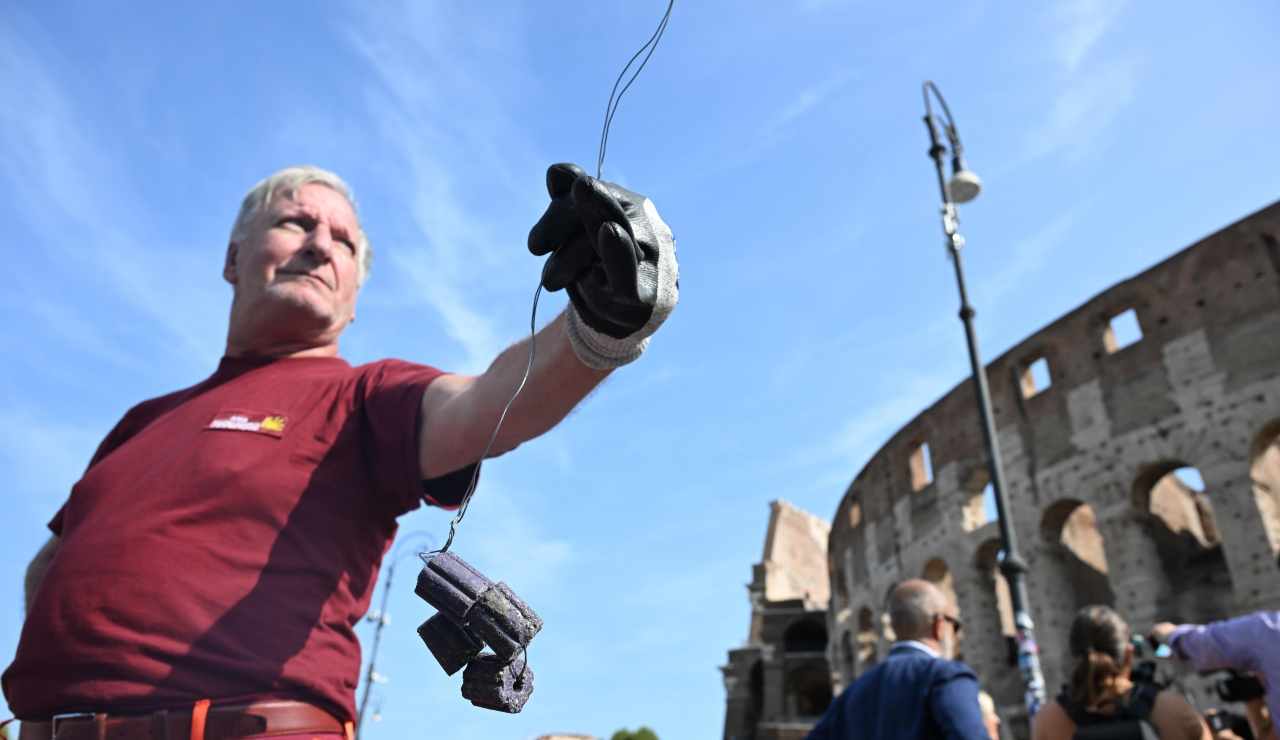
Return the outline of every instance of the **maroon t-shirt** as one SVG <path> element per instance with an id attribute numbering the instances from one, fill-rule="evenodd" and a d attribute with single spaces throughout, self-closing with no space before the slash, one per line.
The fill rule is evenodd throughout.
<path id="1" fill-rule="evenodd" d="M 101 444 L 89 467 L 49 526 L 61 539 L 24 625 L 15 659 L 3 675 L 3 691 L 18 718 L 46 719 L 55 712 L 89 710 L 122 712 L 189 705 L 197 699 L 255 695 L 302 699 L 318 703 L 343 718 L 352 718 L 361 657 L 354 626 L 368 608 L 381 558 L 394 535 L 396 517 L 426 501 L 448 507 L 458 504 L 467 476 L 457 475 L 422 484 L 417 433 L 423 391 L 441 371 L 392 359 L 354 368 L 338 357 L 267 360 L 223 359 L 214 375 L 194 387 L 145 402 L 131 409 Z"/>

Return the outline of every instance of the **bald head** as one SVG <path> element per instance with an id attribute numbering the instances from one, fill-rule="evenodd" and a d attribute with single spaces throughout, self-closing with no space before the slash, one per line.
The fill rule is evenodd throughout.
<path id="1" fill-rule="evenodd" d="M 911 579 L 898 584 L 890 594 L 887 604 L 891 625 L 898 640 L 917 640 L 923 638 L 931 638 L 933 623 L 937 615 L 946 613 L 947 601 L 943 593 L 931 582 L 920 579 Z"/>

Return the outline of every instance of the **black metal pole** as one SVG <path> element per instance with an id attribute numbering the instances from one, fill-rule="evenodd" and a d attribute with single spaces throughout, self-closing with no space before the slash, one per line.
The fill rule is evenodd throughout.
<path id="1" fill-rule="evenodd" d="M 387 609 L 388 599 L 393 581 L 395 568 L 398 559 L 393 556 L 387 570 L 387 577 L 377 619 L 367 672 L 364 690 L 357 716 L 355 736 L 357 740 L 361 736 L 365 714 L 373 683 L 376 675 L 375 666 L 383 630 L 387 623 Z"/>
<path id="2" fill-rule="evenodd" d="M 1016 533 L 1012 523 L 986 373 L 981 361 L 973 319 L 976 313 L 969 302 L 962 266 L 961 250 L 965 240 L 958 232 L 958 217 L 943 173 L 943 155 L 946 151 L 939 138 L 937 124 L 928 106 L 928 93 L 931 88 L 946 109 L 945 104 L 933 83 L 925 83 L 926 115 L 924 119 L 930 135 L 931 145 L 928 154 L 934 161 L 942 202 L 942 218 L 948 249 L 954 265 L 960 300 L 959 316 L 964 326 L 969 357 L 979 409 L 1004 556 L 999 564 L 1010 591 L 1018 651 L 1018 663 L 1025 687 L 1024 697 L 1029 717 L 1033 717 L 1045 700 L 1044 681 L 1034 634 L 1034 624 L 1030 614 L 1025 579 L 1028 568 L 1018 552 Z M 948 120 L 948 134 L 954 138 L 954 125 Z"/>
<path id="3" fill-rule="evenodd" d="M 370 698 L 371 690 L 377 676 L 376 669 L 376 662 L 384 627 L 390 622 L 387 612 L 388 601 L 394 579 L 395 570 L 400 560 L 409 555 L 417 555 L 412 549 L 405 551 L 409 542 L 426 542 L 427 547 L 432 539 L 429 533 L 418 531 L 407 534 L 397 545 L 387 559 L 386 576 L 380 609 L 376 618 L 377 623 L 371 648 L 369 662 L 365 678 L 365 686 L 358 710 L 355 727 L 355 736 L 357 740 L 361 735 L 366 709 Z"/>

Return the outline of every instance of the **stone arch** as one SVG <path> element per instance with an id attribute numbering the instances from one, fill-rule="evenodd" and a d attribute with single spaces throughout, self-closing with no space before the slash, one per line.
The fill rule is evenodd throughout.
<path id="1" fill-rule="evenodd" d="M 748 674 L 749 678 L 748 689 L 749 700 L 746 725 L 751 731 L 751 738 L 755 738 L 755 730 L 764 710 L 764 675 L 763 660 L 757 658 L 752 664 Z"/>
<path id="2" fill-rule="evenodd" d="M 1001 539 L 993 538 L 981 543 L 975 554 L 975 565 L 982 574 L 990 579 L 993 601 L 989 602 L 995 607 L 995 613 L 999 620 L 1001 635 L 1012 637 L 1016 634 L 1012 603 L 1012 599 L 1007 581 L 998 568 L 1003 554 Z"/>
<path id="3" fill-rule="evenodd" d="M 941 558 L 933 558 L 926 562 L 920 577 L 936 585 L 942 592 L 953 609 L 959 614 L 960 608 L 955 586 L 955 579 L 945 560 Z"/>
<path id="4" fill-rule="evenodd" d="M 856 673 L 858 657 L 855 651 L 853 635 L 851 631 L 844 631 L 841 637 L 840 646 L 840 661 L 841 673 L 846 681 L 852 680 Z"/>
<path id="5" fill-rule="evenodd" d="M 828 554 L 828 571 L 830 575 L 832 603 L 830 609 L 833 613 L 839 611 L 849 600 L 848 582 L 845 571 L 836 552 L 831 550 Z"/>
<path id="6" fill-rule="evenodd" d="M 1273 553 L 1277 555 L 1276 565 L 1280 566 L 1280 418 L 1265 425 L 1252 442 L 1250 452 L 1250 479 L 1255 503 L 1258 509 L 1267 538 Z"/>
<path id="7" fill-rule="evenodd" d="M 880 626 L 880 638 L 886 645 L 896 642 L 897 638 L 887 610 L 879 616 Z"/>
<path id="8" fill-rule="evenodd" d="M 1210 493 L 1202 489 L 1203 481 L 1197 469 L 1183 461 L 1175 459 L 1150 464 L 1141 469 L 1134 483 L 1133 498 L 1146 516 L 1161 567 L 1168 583 L 1177 587 L 1165 589 L 1159 611 L 1173 621 L 1202 623 L 1228 617 L 1233 613 L 1234 602 L 1232 578 L 1214 516 Z"/>
<path id="9" fill-rule="evenodd" d="M 787 714 L 792 717 L 818 717 L 826 711 L 832 700 L 832 691 L 828 674 L 817 663 L 806 663 L 790 669 L 785 676 L 784 700 Z"/>
<path id="10" fill-rule="evenodd" d="M 921 577 L 937 586 L 946 599 L 953 613 L 963 617 L 963 613 L 960 606 L 956 586 L 955 578 L 945 560 L 941 558 L 931 558 L 925 565 L 922 571 Z M 955 659 L 963 659 L 964 644 L 962 635 L 960 641 L 956 647 Z"/>
<path id="11" fill-rule="evenodd" d="M 859 610 L 857 618 L 857 646 L 856 661 L 850 676 L 854 678 L 878 662 L 879 644 L 880 637 L 877 633 L 874 614 L 870 608 L 864 606 Z"/>
<path id="12" fill-rule="evenodd" d="M 854 588 L 864 587 L 870 581 L 870 571 L 866 562 L 867 548 L 867 540 L 866 511 L 864 507 L 863 496 L 859 490 L 851 490 L 845 498 L 835 524 L 841 532 L 838 549 L 843 552 L 847 583 Z M 836 545 L 836 540 L 832 539 L 832 544 Z"/>
<path id="13" fill-rule="evenodd" d="M 1068 498 L 1055 501 L 1045 509 L 1041 518 L 1041 540 L 1037 546 L 1034 581 L 1028 579 L 1028 587 L 1037 589 L 1032 601 L 1037 608 L 1037 622 L 1041 629 L 1060 635 L 1068 634 L 1073 616 L 1080 608 L 1095 604 L 1116 605 L 1116 597 L 1110 581 L 1104 538 L 1098 527 L 1093 508 L 1079 499 Z M 1056 659 L 1062 656 L 1046 656 L 1045 665 L 1057 668 Z"/>
<path id="14" fill-rule="evenodd" d="M 990 537 L 976 548 L 973 564 L 980 587 L 974 589 L 977 593 L 977 601 L 983 613 L 972 615 L 967 621 L 979 625 L 992 625 L 984 629 L 971 630 L 966 626 L 964 640 L 973 647 L 968 652 L 974 656 L 975 666 L 984 677 L 984 688 L 995 698 L 997 705 L 1013 705 L 1021 700 L 1023 689 L 1019 673 L 1008 663 L 1010 643 L 1014 638 L 1015 628 L 1011 594 L 1004 576 L 999 569 L 1002 553 L 1002 541 L 997 537 Z"/>
<path id="15" fill-rule="evenodd" d="M 986 500 L 992 495 L 991 488 L 992 484 L 988 467 L 984 464 L 971 469 L 964 479 L 962 485 L 962 497 L 963 505 L 961 513 L 961 523 L 964 530 L 970 532 L 984 526 L 988 521 Z"/>
<path id="16" fill-rule="evenodd" d="M 828 637 L 825 623 L 819 618 L 806 617 L 795 621 L 785 631 L 783 637 L 783 648 L 785 653 L 800 653 L 825 652 L 827 648 L 827 641 Z"/>

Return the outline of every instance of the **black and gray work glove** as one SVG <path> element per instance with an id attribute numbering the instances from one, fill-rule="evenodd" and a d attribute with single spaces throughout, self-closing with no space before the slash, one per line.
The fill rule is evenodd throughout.
<path id="1" fill-rule="evenodd" d="M 567 288 L 572 307 L 568 317 L 569 338 L 577 355 L 586 365 L 603 370 L 634 361 L 678 301 L 678 269 L 672 233 L 648 198 L 608 182 L 589 177 L 579 166 L 561 163 L 547 169 L 547 186 L 552 202 L 530 232 L 528 246 L 533 255 L 551 254 L 543 268 L 542 283 L 549 292 Z"/>

